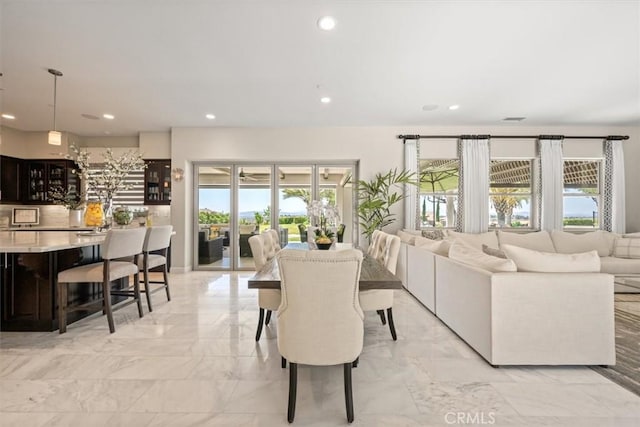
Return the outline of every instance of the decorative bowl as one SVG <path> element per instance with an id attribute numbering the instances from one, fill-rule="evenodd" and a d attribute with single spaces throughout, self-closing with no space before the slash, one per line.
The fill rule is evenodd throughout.
<path id="1" fill-rule="evenodd" d="M 318 243 L 316 242 L 318 249 L 323 250 L 329 250 L 332 245 L 332 243 Z"/>

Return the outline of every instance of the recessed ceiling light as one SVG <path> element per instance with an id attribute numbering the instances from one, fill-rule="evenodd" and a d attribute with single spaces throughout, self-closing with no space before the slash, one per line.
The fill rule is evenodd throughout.
<path id="1" fill-rule="evenodd" d="M 425 104 L 427 105 L 423 105 L 422 110 L 425 111 L 433 111 L 437 109 L 438 107 L 438 105 L 434 104 Z"/>
<path id="2" fill-rule="evenodd" d="M 116 117 L 114 115 L 110 114 L 103 114 L 103 118 L 107 119 L 108 120 L 112 120 Z"/>
<path id="3" fill-rule="evenodd" d="M 460 108 L 460 106 L 456 104 L 457 105 L 452 105 L 448 107 L 450 111 L 451 110 L 456 110 Z"/>
<path id="4" fill-rule="evenodd" d="M 320 100 L 321 103 L 327 104 L 331 102 L 331 98 L 329 97 L 322 97 Z"/>
<path id="5" fill-rule="evenodd" d="M 11 114 L 4 113 L 3 115 L 2 113 L 2 118 L 9 120 L 14 120 L 15 118 L 15 116 Z"/>
<path id="6" fill-rule="evenodd" d="M 329 16 L 325 16 L 325 17 L 320 18 L 317 23 L 318 27 L 323 30 L 326 31 L 330 31 L 334 29 L 336 25 L 336 21 L 333 17 Z"/>
<path id="7" fill-rule="evenodd" d="M 205 117 L 210 120 L 211 120 L 215 119 L 215 115 L 211 114 L 206 114 Z"/>

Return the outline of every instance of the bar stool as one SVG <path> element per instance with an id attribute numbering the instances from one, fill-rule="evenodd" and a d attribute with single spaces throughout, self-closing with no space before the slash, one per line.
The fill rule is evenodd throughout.
<path id="1" fill-rule="evenodd" d="M 168 301 L 171 301 L 167 268 L 167 255 L 173 230 L 172 224 L 163 226 L 156 226 L 148 227 L 147 230 L 142 252 L 143 256 L 138 258 L 137 262 L 139 269 L 143 272 L 144 288 L 141 292 L 145 292 L 149 311 L 152 312 L 152 306 L 150 294 L 165 289 Z M 149 269 L 163 266 L 163 281 L 153 281 L 149 280 Z M 152 291 L 149 284 L 162 284 L 163 286 L 157 288 Z M 161 251 L 161 254 L 149 253 L 153 251 Z"/>
<path id="2" fill-rule="evenodd" d="M 84 265 L 68 269 L 60 272 L 57 279 L 59 334 L 66 333 L 67 313 L 84 309 L 88 304 L 71 307 L 68 307 L 68 283 L 88 284 L 95 283 L 102 283 L 103 299 L 103 311 L 107 316 L 110 332 L 115 333 L 111 302 L 111 295 L 132 297 L 138 306 L 139 318 L 143 316 L 139 285 L 139 269 L 137 263 L 138 256 L 142 251 L 146 233 L 144 228 L 136 229 L 113 229 L 109 230 L 101 247 L 102 262 Z M 111 282 L 126 277 L 134 275 L 134 290 L 111 290 Z M 115 259 L 134 256 L 134 262 L 123 261 Z"/>

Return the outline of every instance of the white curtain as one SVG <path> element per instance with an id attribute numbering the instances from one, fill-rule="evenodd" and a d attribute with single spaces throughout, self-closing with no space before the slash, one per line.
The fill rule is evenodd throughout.
<path id="1" fill-rule="evenodd" d="M 479 233 L 488 231 L 489 219 L 489 182 L 490 160 L 489 139 L 462 139 L 460 147 L 461 151 L 460 155 L 462 172 L 461 172 L 463 184 L 461 201 L 462 203 L 462 231 L 469 233 Z"/>
<path id="2" fill-rule="evenodd" d="M 606 140 L 604 144 L 605 163 L 604 186 L 603 197 L 601 198 L 603 222 L 603 229 L 621 234 L 626 232 L 625 211 L 625 183 L 624 156 L 622 144 L 622 140 Z"/>
<path id="3" fill-rule="evenodd" d="M 404 228 L 415 229 L 419 228 L 418 222 L 419 194 L 419 190 L 418 186 L 412 185 L 405 185 L 404 192 L 405 197 L 404 202 Z M 416 173 L 416 179 L 419 179 L 419 152 L 419 140 L 404 140 L 404 166 L 407 171 Z"/>
<path id="4" fill-rule="evenodd" d="M 559 139 L 540 139 L 539 144 L 541 171 L 540 220 L 541 229 L 549 231 L 554 230 L 561 230 L 563 227 L 563 152 L 562 147 L 563 141 Z"/>

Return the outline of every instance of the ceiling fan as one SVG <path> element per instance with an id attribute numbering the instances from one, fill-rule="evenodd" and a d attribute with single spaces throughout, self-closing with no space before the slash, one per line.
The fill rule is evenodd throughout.
<path id="1" fill-rule="evenodd" d="M 244 172 L 243 168 L 240 168 L 239 177 L 240 181 L 244 182 L 245 181 L 247 180 L 252 181 L 259 181 L 259 179 L 251 175 L 253 175 L 254 174 Z"/>

